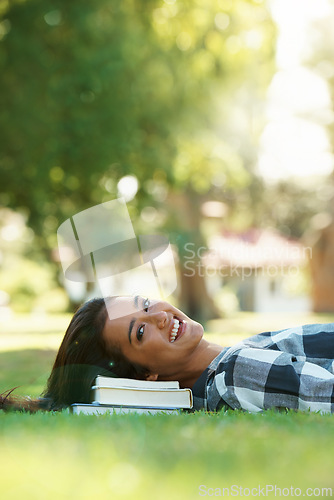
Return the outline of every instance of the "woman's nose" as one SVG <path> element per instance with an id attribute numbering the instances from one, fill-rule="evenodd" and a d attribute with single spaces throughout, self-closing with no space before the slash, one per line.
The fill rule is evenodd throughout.
<path id="1" fill-rule="evenodd" d="M 151 313 L 150 317 L 153 322 L 157 324 L 158 328 L 163 329 L 167 321 L 167 313 L 164 311 L 161 311 L 157 312 Z"/>

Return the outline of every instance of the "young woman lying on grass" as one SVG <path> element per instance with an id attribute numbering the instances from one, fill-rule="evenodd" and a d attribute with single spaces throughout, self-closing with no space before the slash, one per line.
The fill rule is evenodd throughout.
<path id="1" fill-rule="evenodd" d="M 166 302 L 149 300 L 142 297 L 110 297 L 105 304 L 105 299 L 94 299 L 86 303 L 74 314 L 60 347 L 43 397 L 38 400 L 25 403 L 15 401 L 9 396 L 2 396 L 2 407 L 57 410 L 76 402 L 89 402 L 89 391 L 96 374 L 151 380 L 178 380 L 181 387 L 192 387 L 194 398 L 194 409 L 217 411 L 223 408 L 241 409 L 256 412 L 271 408 L 334 412 L 334 324 L 307 325 L 274 332 L 260 333 L 227 349 L 203 339 L 203 327 Z"/>

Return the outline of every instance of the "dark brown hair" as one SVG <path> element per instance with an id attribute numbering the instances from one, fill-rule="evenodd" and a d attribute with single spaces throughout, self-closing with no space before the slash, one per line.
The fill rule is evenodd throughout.
<path id="1" fill-rule="evenodd" d="M 11 391 L 0 395 L 0 409 L 20 409 L 34 411 L 38 409 L 55 410 L 61 409 L 73 403 L 90 403 L 90 389 L 96 376 L 101 375 L 113 377 L 144 378 L 147 370 L 143 367 L 129 363 L 122 354 L 117 345 L 107 350 L 102 334 L 107 316 L 107 311 L 104 298 L 96 298 L 87 302 L 76 311 L 67 329 L 59 349 L 45 390 L 40 398 L 36 400 L 12 398 Z"/>

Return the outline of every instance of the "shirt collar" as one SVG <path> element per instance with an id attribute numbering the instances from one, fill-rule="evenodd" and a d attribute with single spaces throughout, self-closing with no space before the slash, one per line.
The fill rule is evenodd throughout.
<path id="1" fill-rule="evenodd" d="M 211 362 L 209 366 L 204 370 L 200 376 L 193 385 L 192 390 L 194 402 L 194 410 L 198 405 L 206 409 L 206 404 L 207 396 L 206 392 L 207 387 L 207 383 L 211 375 L 216 369 L 220 361 L 229 348 L 224 348 Z"/>

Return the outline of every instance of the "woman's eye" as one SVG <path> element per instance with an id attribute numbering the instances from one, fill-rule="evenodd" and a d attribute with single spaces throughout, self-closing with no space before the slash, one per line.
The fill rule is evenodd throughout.
<path id="1" fill-rule="evenodd" d="M 147 297 L 144 302 L 144 306 L 143 308 L 145 312 L 149 312 L 148 311 L 150 303 L 149 299 Z"/>
<path id="2" fill-rule="evenodd" d="M 145 328 L 144 325 L 141 325 L 137 330 L 137 334 L 136 334 L 138 342 L 139 340 L 140 342 L 142 338 L 144 333 Z"/>

